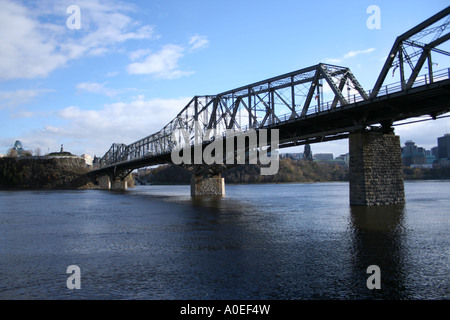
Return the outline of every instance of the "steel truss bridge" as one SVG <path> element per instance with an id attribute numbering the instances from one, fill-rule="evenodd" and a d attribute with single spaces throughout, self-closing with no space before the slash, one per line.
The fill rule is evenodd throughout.
<path id="1" fill-rule="evenodd" d="M 349 68 L 323 63 L 214 95 L 196 96 L 179 112 L 177 116 L 159 131 L 128 145 L 115 142 L 92 171 L 96 174 L 109 174 L 116 177 L 124 177 L 136 168 L 171 162 L 171 152 L 178 149 L 194 147 L 196 143 L 205 143 L 196 141 L 199 128 L 203 134 L 211 130 L 226 139 L 226 134 L 232 132 L 244 132 L 248 130 L 279 129 L 279 148 L 347 138 L 349 133 L 365 129 L 373 129 L 388 130 L 394 122 L 413 117 L 429 115 L 433 120 L 450 110 L 450 68 L 435 70 L 434 56 L 449 62 L 450 52 L 441 47 L 450 37 L 450 6 L 398 37 L 393 46 L 373 88 L 367 91 L 361 86 Z M 176 132 L 186 132 L 190 139 L 182 139 Z M 388 78 L 394 78 L 398 82 L 386 84 Z"/>

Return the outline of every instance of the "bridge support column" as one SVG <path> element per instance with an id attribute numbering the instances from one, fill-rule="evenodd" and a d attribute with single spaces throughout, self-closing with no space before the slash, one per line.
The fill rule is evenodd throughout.
<path id="1" fill-rule="evenodd" d="M 98 184 L 101 189 L 108 190 L 127 190 L 128 186 L 128 182 L 124 179 L 123 180 L 119 179 L 114 180 L 112 181 L 110 176 L 108 175 L 104 175 L 97 178 Z"/>
<path id="2" fill-rule="evenodd" d="M 108 175 L 104 175 L 97 178 L 98 184 L 101 189 L 110 190 L 111 188 L 111 180 L 109 176 Z"/>
<path id="3" fill-rule="evenodd" d="M 201 175 L 193 174 L 191 180 L 191 196 L 215 195 L 224 196 L 225 194 L 225 185 L 224 178 L 222 178 L 221 174 L 209 175 L 204 175 L 206 176 Z"/>
<path id="4" fill-rule="evenodd" d="M 128 184 L 126 180 L 120 180 L 120 179 L 112 182 L 112 186 L 111 189 L 114 190 L 120 190 L 124 191 L 127 190 L 128 186 Z"/>
<path id="5" fill-rule="evenodd" d="M 380 205 L 399 204 L 405 202 L 400 140 L 393 132 L 389 133 L 367 131 L 361 132 L 351 133 L 349 137 L 349 146 L 350 156 L 349 171 L 350 193 L 350 204 L 367 206 L 374 205 Z"/>

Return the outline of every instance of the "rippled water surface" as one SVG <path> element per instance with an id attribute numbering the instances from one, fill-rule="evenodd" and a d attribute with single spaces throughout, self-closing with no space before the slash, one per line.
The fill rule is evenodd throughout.
<path id="1" fill-rule="evenodd" d="M 245 185 L 227 185 L 225 198 L 206 197 L 201 199 L 191 199 L 188 186 L 139 186 L 124 193 L 97 190 L 0 192 L 0 299 L 373 299 L 450 299 L 449 247 L 450 181 L 445 181 L 405 182 L 407 205 L 365 208 L 348 206 L 348 183 Z M 69 265 L 78 265 L 81 271 L 81 290 L 69 290 L 65 284 L 69 276 L 65 271 Z M 369 276 L 366 268 L 371 265 L 380 266 L 381 289 L 368 290 L 366 283 Z"/>

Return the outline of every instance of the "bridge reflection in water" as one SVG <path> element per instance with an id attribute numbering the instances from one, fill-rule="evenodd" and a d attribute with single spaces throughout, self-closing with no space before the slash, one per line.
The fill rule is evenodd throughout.
<path id="1" fill-rule="evenodd" d="M 368 266 L 375 265 L 380 268 L 382 293 L 378 292 L 377 289 L 373 289 L 373 297 L 384 297 L 388 296 L 392 299 L 402 299 L 406 298 L 411 294 L 406 291 L 407 276 L 411 269 L 407 268 L 408 263 L 407 258 L 408 254 L 406 244 L 405 205 L 402 204 L 379 207 L 380 206 L 351 206 L 351 213 L 352 251 L 353 274 L 361 277 L 355 277 L 355 286 L 361 287 L 365 285 L 370 274 L 364 273 Z"/>

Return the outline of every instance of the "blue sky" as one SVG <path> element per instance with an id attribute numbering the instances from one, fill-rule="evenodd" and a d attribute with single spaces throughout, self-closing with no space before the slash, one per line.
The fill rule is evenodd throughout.
<path id="1" fill-rule="evenodd" d="M 349 67 L 365 89 L 371 89 L 397 36 L 446 7 L 449 2 L 444 0 L 374 1 L 315 1 L 285 0 L 273 1 L 233 0 L 221 1 L 207 0 L 172 1 L 60 0 L 22 1 L 0 0 L 0 153 L 4 154 L 20 139 L 25 149 L 35 151 L 38 147 L 42 153 L 58 151 L 63 143 L 65 149 L 79 155 L 85 153 L 102 156 L 113 142 L 130 143 L 159 130 L 175 116 L 193 96 L 219 93 L 244 85 L 323 62 Z M 437 144 L 436 139 L 450 130 L 450 120 L 442 119 L 396 128 L 402 142 L 413 139 L 418 145 L 430 148 Z M 344 140 L 312 145 L 313 153 L 332 152 L 335 156 L 348 152 L 348 142 Z M 370 5 L 377 5 L 381 11 L 381 29 L 369 29 L 365 23 L 370 16 L 366 11 Z M 67 21 L 72 14 L 66 11 L 71 4 L 80 7 L 81 29 L 68 29 Z M 303 152 L 303 146 L 288 151 Z M 439 66 L 449 68 L 448 60 Z"/>

